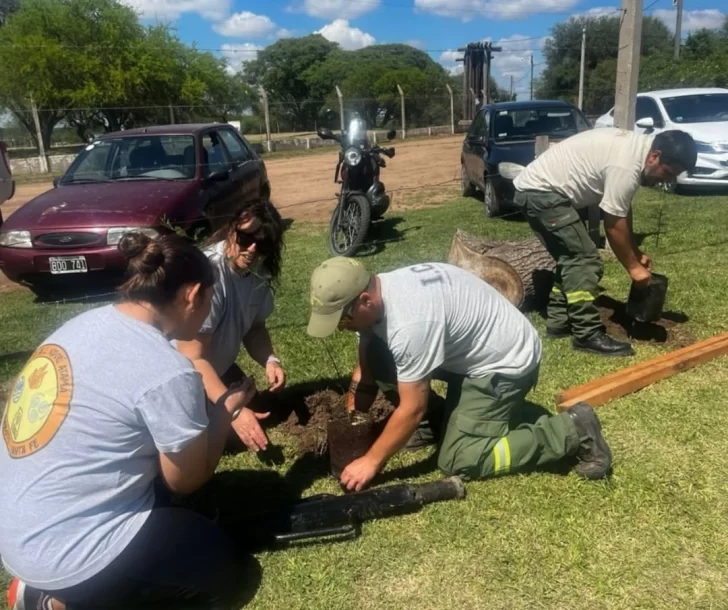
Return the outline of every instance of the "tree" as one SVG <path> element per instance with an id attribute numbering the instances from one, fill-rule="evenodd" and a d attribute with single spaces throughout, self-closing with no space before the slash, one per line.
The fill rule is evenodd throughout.
<path id="1" fill-rule="evenodd" d="M 331 53 L 339 48 L 337 44 L 329 41 L 319 34 L 314 34 L 301 38 L 282 39 L 259 52 L 256 60 L 246 62 L 244 72 L 245 79 L 251 85 L 264 87 L 268 96 L 272 116 L 278 116 L 287 121 L 293 129 L 314 125 L 322 101 L 312 96 L 311 85 L 307 77 L 308 71 L 323 62 Z"/>
<path id="2" fill-rule="evenodd" d="M 120 98 L 136 75 L 129 70 L 135 42 L 141 35 L 142 29 L 133 10 L 113 0 L 22 0 L 20 8 L 0 31 L 0 105 L 9 109 L 36 139 L 30 104 L 32 99 L 37 105 L 44 144 L 49 149 L 53 127 L 75 108 L 91 109 L 103 98 Z"/>
<path id="3" fill-rule="evenodd" d="M 585 111 L 590 112 L 604 112 L 613 102 L 619 37 L 620 17 L 616 16 L 573 18 L 553 26 L 550 36 L 545 43 L 543 52 L 546 62 L 546 67 L 541 76 L 537 90 L 537 98 L 564 99 L 575 102 L 578 96 L 582 27 L 587 27 L 587 42 L 585 50 L 585 73 L 589 75 L 603 62 L 607 62 L 599 70 L 595 78 L 601 88 L 610 80 L 609 70 L 614 70 L 611 74 L 611 93 L 605 109 L 603 101 L 596 106 L 592 106 L 597 100 L 604 100 L 604 95 L 601 90 L 593 93 L 585 91 Z M 661 20 L 651 16 L 643 18 L 641 52 L 643 58 L 655 55 L 670 53 L 673 47 L 673 35 Z"/>
<path id="4" fill-rule="evenodd" d="M 176 105 L 177 120 L 213 119 L 226 121 L 229 115 L 241 112 L 250 102 L 250 92 L 241 77 L 228 75 L 224 60 L 186 45 L 164 25 L 142 27 L 134 10 L 116 0 L 22 0 L 20 8 L 0 31 L 0 105 L 9 108 L 35 138 L 35 130 L 29 106 L 31 96 L 38 107 L 44 144 L 49 149 L 53 127 L 64 118 L 83 141 L 95 130 L 115 131 L 143 124 L 167 123 L 170 119 L 170 104 Z"/>

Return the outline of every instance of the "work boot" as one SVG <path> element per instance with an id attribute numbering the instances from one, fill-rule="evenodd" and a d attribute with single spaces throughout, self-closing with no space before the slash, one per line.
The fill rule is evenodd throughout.
<path id="1" fill-rule="evenodd" d="M 574 469 L 577 474 L 587 479 L 594 480 L 601 479 L 607 475 L 611 467 L 612 457 L 610 449 L 601 432 L 601 425 L 593 409 L 585 403 L 580 402 L 566 410 L 575 425 L 580 440 L 580 444 L 577 454 L 579 462 Z"/>
<path id="2" fill-rule="evenodd" d="M 582 351 L 604 356 L 631 356 L 635 353 L 632 347 L 629 343 L 616 340 L 604 332 L 600 331 L 588 339 L 580 339 L 574 338 L 572 341 L 573 348 L 578 351 Z"/>
<path id="3" fill-rule="evenodd" d="M 546 332 L 547 338 L 552 339 L 556 339 L 565 338 L 571 336 L 571 331 L 569 327 L 547 327 Z"/>
<path id="4" fill-rule="evenodd" d="M 430 445 L 435 444 L 436 440 L 433 430 L 428 426 L 420 426 L 414 432 L 405 446 L 404 449 L 409 450 L 415 450 Z"/>

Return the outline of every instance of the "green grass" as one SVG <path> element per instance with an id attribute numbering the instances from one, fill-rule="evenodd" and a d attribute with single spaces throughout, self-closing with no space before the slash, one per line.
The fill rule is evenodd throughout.
<path id="1" fill-rule="evenodd" d="M 728 468 L 725 457 L 728 422 L 728 361 L 724 357 L 599 408 L 598 412 L 615 457 L 614 474 L 609 481 L 592 483 L 570 476 L 542 473 L 469 483 L 467 500 L 429 506 L 417 514 L 365 524 L 362 537 L 354 542 L 257 555 L 264 574 L 251 609 L 433 609 L 437 608 L 520 609 L 728 608 Z M 686 326 L 699 340 L 724 331 L 728 325 L 726 232 L 728 197 L 679 197 L 643 190 L 636 205 L 635 229 L 647 235 L 642 248 L 654 257 L 656 270 L 670 277 L 667 309 L 687 314 Z M 354 362 L 354 337 L 340 334 L 327 341 L 337 363 L 335 368 L 321 342 L 306 337 L 308 279 L 313 268 L 327 256 L 324 227 L 295 223 L 290 230 L 282 283 L 277 294 L 277 307 L 269 325 L 292 384 L 347 375 Z M 402 241 L 387 242 L 382 252 L 364 259 L 376 272 L 418 261 L 445 260 L 453 232 L 457 226 L 496 239 L 531 235 L 523 222 L 486 219 L 476 201 L 458 199 L 447 204 L 406 213 L 394 228 L 402 234 Z M 0 295 L 0 382 L 10 379 L 23 364 L 26 350 L 32 350 L 51 330 L 86 306 L 82 305 L 38 305 L 27 292 Z M 666 351 L 665 347 L 639 344 L 635 359 L 607 360 L 571 351 L 568 341 L 546 342 L 541 382 L 529 398 L 553 411 L 555 392 Z M 294 461 L 293 447 L 275 428 L 270 438 L 285 447 L 286 463 L 268 468 L 250 454 L 224 458 L 220 470 L 245 471 L 247 479 L 261 484 L 233 492 L 241 508 L 262 502 L 276 478 L 286 476 Z M 603 286 L 613 298 L 626 299 L 630 279 L 614 260 L 607 260 Z M 432 452 L 425 450 L 394 457 L 387 471 L 422 461 Z M 308 485 L 304 493 L 339 492 L 333 480 L 323 477 Z M 259 369 L 242 356 L 240 362 L 262 382 Z M 439 477 L 438 472 L 428 472 L 408 479 L 421 482 Z M 528 315 L 542 333 L 545 325 L 538 313 Z M 661 235 L 654 235 L 661 215 Z"/>

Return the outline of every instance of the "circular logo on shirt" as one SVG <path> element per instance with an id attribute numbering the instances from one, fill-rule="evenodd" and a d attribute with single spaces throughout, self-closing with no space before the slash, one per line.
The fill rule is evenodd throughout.
<path id="1" fill-rule="evenodd" d="M 40 450 L 50 442 L 60 428 L 68 414 L 73 390 L 73 382 L 71 365 L 65 350 L 59 346 L 50 344 L 43 346 L 36 351 L 26 365 L 17 379 L 9 395 L 2 427 L 3 437 L 10 456 L 14 458 L 26 457 Z"/>

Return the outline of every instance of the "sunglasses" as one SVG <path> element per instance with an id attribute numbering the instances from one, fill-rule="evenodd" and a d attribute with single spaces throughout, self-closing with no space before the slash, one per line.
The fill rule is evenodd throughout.
<path id="1" fill-rule="evenodd" d="M 271 253 L 273 248 L 272 244 L 269 239 L 262 237 L 257 237 L 256 235 L 240 230 L 236 230 L 236 240 L 241 250 L 247 250 L 251 245 L 255 244 L 257 253 L 263 256 L 265 256 Z"/>

